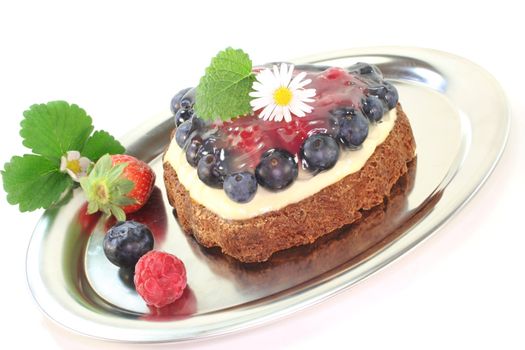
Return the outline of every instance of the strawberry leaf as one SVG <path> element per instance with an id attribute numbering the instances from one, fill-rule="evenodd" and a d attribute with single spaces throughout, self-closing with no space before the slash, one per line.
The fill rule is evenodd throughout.
<path id="1" fill-rule="evenodd" d="M 51 159 L 58 159 L 68 151 L 73 150 L 81 150 L 89 136 L 93 130 L 92 120 L 83 109 L 74 104 L 71 105 L 63 101 L 53 101 L 46 104 L 37 104 L 30 107 L 30 109 L 24 112 L 24 118 L 21 123 L 21 129 L 20 134 L 23 138 L 23 144 L 35 153 Z"/>
<path id="2" fill-rule="evenodd" d="M 39 208 L 47 209 L 59 201 L 62 195 L 67 189 L 72 187 L 73 181 L 67 174 L 60 172 L 55 162 L 38 155 L 25 155 L 22 157 L 16 156 L 12 158 L 10 162 L 5 164 L 5 169 L 1 172 L 3 179 L 4 188 L 7 193 L 7 201 L 14 205 L 18 204 L 21 212 L 32 211 Z"/>
<path id="3" fill-rule="evenodd" d="M 101 130 L 102 131 L 95 131 L 87 140 L 84 147 L 81 151 L 82 155 L 88 158 L 92 161 L 95 162 L 101 157 L 105 154 L 121 154 L 125 152 L 125 148 L 111 135 L 105 131 Z"/>

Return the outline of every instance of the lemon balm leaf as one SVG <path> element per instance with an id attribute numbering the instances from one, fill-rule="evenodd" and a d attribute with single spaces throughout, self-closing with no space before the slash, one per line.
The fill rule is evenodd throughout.
<path id="1" fill-rule="evenodd" d="M 247 54 L 239 49 L 228 48 L 223 51 L 219 52 L 211 61 L 199 83 L 196 90 L 195 111 L 198 116 L 204 119 L 213 120 L 218 119 L 227 120 L 239 116 L 251 113 L 252 109 L 250 105 L 251 98 L 248 94 L 252 91 L 252 87 L 255 77 L 252 71 L 252 62 Z"/>
<path id="2" fill-rule="evenodd" d="M 24 118 L 21 123 L 21 129 L 20 134 L 23 139 L 23 145 L 31 149 L 35 154 L 39 154 L 47 158 L 53 159 L 57 160 L 68 151 L 75 150 L 81 150 L 89 136 L 93 130 L 92 119 L 83 109 L 74 104 L 71 105 L 64 101 L 53 101 L 45 104 L 36 104 L 32 106 L 28 110 L 24 112 Z"/>
<path id="3" fill-rule="evenodd" d="M 1 173 L 3 180 L 4 189 L 7 193 L 7 200 L 10 204 L 14 205 L 18 204 L 21 212 L 32 211 L 39 208 L 47 209 L 59 201 L 63 193 L 73 186 L 73 181 L 67 174 L 60 172 L 55 161 L 36 155 L 25 155 L 12 157 L 11 161 L 5 164 L 4 170 Z"/>

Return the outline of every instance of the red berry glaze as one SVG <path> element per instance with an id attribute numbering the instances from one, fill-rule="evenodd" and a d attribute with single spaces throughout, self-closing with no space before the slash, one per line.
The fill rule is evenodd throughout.
<path id="1" fill-rule="evenodd" d="M 339 106 L 350 106 L 358 108 L 367 86 L 359 77 L 342 68 L 332 67 L 321 73 L 308 72 L 306 78 L 313 80 L 307 87 L 316 89 L 315 101 L 309 104 L 315 109 L 303 118 L 294 117 L 291 122 L 268 122 L 258 118 L 259 111 L 250 116 L 235 118 L 218 126 L 219 131 L 226 136 L 229 149 L 239 157 L 244 157 L 243 163 L 250 167 L 259 162 L 261 154 L 269 149 L 276 148 L 284 149 L 292 154 L 297 155 L 305 139 L 310 135 L 321 132 L 330 132 L 331 128 L 329 118 L 331 110 Z"/>
<path id="2" fill-rule="evenodd" d="M 181 297 L 187 284 L 186 271 L 183 262 L 173 255 L 164 252 L 156 251 L 150 251 L 139 259 L 135 267 L 134 283 L 137 291 L 145 301 L 149 305 L 159 308 L 172 303 Z"/>

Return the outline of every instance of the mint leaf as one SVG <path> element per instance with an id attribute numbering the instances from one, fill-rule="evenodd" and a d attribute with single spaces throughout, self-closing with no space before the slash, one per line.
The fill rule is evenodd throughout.
<path id="1" fill-rule="evenodd" d="M 67 174 L 60 172 L 56 163 L 41 156 L 35 155 L 25 155 L 22 157 L 16 156 L 12 158 L 10 162 L 5 164 L 5 169 L 1 172 L 3 179 L 4 188 L 7 193 L 7 200 L 11 205 L 19 204 L 20 212 L 31 211 L 40 208 L 47 209 L 60 200 L 62 194 L 73 185 L 73 181 Z"/>
<path id="2" fill-rule="evenodd" d="M 23 138 L 23 144 L 35 153 L 51 159 L 58 159 L 68 151 L 73 150 L 81 150 L 93 129 L 92 120 L 83 109 L 74 104 L 71 105 L 64 101 L 55 101 L 45 104 L 38 104 L 31 106 L 29 110 L 25 111 L 23 114 L 25 118 L 21 123 L 21 129 L 20 134 Z"/>
<path id="3" fill-rule="evenodd" d="M 251 98 L 248 94 L 252 91 L 252 87 L 255 77 L 252 71 L 252 63 L 248 55 L 239 49 L 228 48 L 220 52 L 212 60 L 210 66 L 206 68 L 205 75 L 202 77 L 196 90 L 195 111 L 201 118 L 212 120 L 217 119 L 227 120 L 234 117 L 251 113 L 252 109 L 250 105 Z"/>
<path id="4" fill-rule="evenodd" d="M 105 154 L 121 154 L 125 152 L 125 148 L 111 135 L 105 131 L 101 130 L 102 131 L 96 131 L 89 138 L 86 142 L 84 147 L 80 153 L 84 156 L 95 162 L 101 157 Z"/>

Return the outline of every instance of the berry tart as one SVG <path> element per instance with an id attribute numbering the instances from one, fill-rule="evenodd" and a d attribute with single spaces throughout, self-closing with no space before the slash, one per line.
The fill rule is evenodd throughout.
<path id="1" fill-rule="evenodd" d="M 360 219 L 365 211 L 382 204 L 394 185 L 407 171 L 407 165 L 415 156 L 415 144 L 409 121 L 398 101 L 398 92 L 392 84 L 384 80 L 381 71 L 374 65 L 361 63 L 345 68 L 281 63 L 253 68 L 247 55 L 240 50 L 227 49 L 216 56 L 196 88 L 183 90 L 174 97 L 171 104 L 176 126 L 172 140 L 164 155 L 164 179 L 170 204 L 174 207 L 181 227 L 205 247 L 219 247 L 222 252 L 243 262 L 264 262 L 275 252 L 296 246 L 313 243 L 319 238 Z"/>

